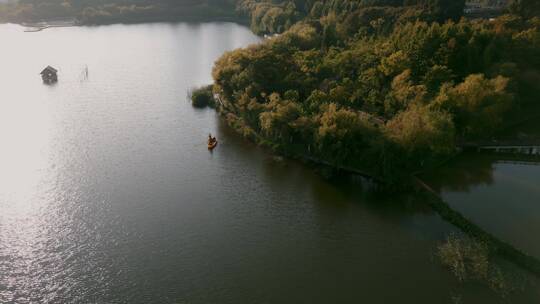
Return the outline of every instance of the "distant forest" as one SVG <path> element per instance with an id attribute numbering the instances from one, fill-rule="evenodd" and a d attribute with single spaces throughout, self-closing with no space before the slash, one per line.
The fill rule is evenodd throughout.
<path id="1" fill-rule="evenodd" d="M 20 0 L 0 5 L 0 21 L 9 22 L 27 22 L 66 18 L 77 18 L 82 24 L 124 22 L 164 21 L 184 18 L 201 19 L 236 18 L 235 6 L 236 0 Z"/>

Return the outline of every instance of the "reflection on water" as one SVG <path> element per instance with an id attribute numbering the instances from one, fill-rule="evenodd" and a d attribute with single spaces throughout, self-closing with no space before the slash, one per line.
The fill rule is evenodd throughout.
<path id="1" fill-rule="evenodd" d="M 461 157 L 456 161 L 452 161 L 447 165 L 423 177 L 427 181 L 429 181 L 430 186 L 439 192 L 469 192 L 473 186 L 488 186 L 494 183 L 493 176 L 497 159 L 494 155 L 470 153 L 465 157 Z"/>
<path id="2" fill-rule="evenodd" d="M 489 153 L 490 154 L 480 153 L 476 154 L 466 154 L 442 168 L 424 177 L 432 187 L 442 194 L 443 199 L 470 219 L 488 231 L 515 245 L 522 250 L 540 258 L 540 244 L 536 236 L 540 231 L 540 169 L 540 159 L 532 158 L 526 155 Z"/>
<path id="3" fill-rule="evenodd" d="M 413 197 L 376 195 L 362 190 L 360 184 L 346 180 L 327 182 L 296 162 L 274 162 L 270 156 L 232 133 L 211 110 L 194 110 L 185 99 L 188 88 L 209 83 L 212 63 L 222 52 L 260 40 L 245 27 L 226 23 L 191 24 L 181 23 L 62 28 L 27 34 L 15 25 L 0 25 L 2 42 L 0 83 L 5 84 L 0 91 L 0 272 L 0 303 L 357 303 L 449 303 L 451 293 L 458 292 L 470 303 L 495 303 L 500 300 L 485 287 L 461 286 L 431 258 L 435 243 L 452 229 Z M 38 74 L 47 64 L 59 68 L 59 83 L 44 87 Z M 513 303 L 532 303 L 539 297 L 531 291 L 512 297 Z M 212 154 L 206 150 L 207 133 L 216 134 L 221 143 Z"/>

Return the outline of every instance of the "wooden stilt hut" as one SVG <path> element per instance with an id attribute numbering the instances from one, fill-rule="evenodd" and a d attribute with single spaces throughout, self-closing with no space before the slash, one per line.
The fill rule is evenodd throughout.
<path id="1" fill-rule="evenodd" d="M 58 70 L 50 66 L 48 66 L 40 73 L 42 77 L 44 83 L 49 84 L 54 83 L 58 81 L 58 74 L 57 76 Z"/>

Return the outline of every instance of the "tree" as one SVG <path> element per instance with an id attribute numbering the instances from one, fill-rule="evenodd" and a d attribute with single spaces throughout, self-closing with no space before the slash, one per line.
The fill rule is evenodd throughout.
<path id="1" fill-rule="evenodd" d="M 280 96 L 276 93 L 269 96 L 269 102 L 266 107 L 267 110 L 260 114 L 260 122 L 261 128 L 265 135 L 281 143 L 291 143 L 294 130 L 291 124 L 301 116 L 301 110 L 298 104 L 293 101 L 287 100 L 282 100 Z"/>
<path id="2" fill-rule="evenodd" d="M 500 76 L 492 79 L 488 79 L 482 74 L 474 74 L 469 76 L 461 83 L 453 87 L 449 85 L 444 85 L 435 103 L 436 107 L 446 110 L 453 114 L 456 127 L 460 135 L 467 137 L 472 137 L 485 136 L 494 132 L 501 124 L 504 120 L 506 114 L 511 111 L 514 101 L 514 96 L 506 90 L 510 79 Z"/>
<path id="3" fill-rule="evenodd" d="M 454 76 L 452 70 L 446 66 L 438 65 L 434 65 L 426 73 L 423 78 L 423 82 L 426 87 L 428 92 L 433 95 L 439 92 L 441 86 L 446 83 L 452 82 Z"/>
<path id="4" fill-rule="evenodd" d="M 537 0 L 511 0 L 509 7 L 509 11 L 514 14 L 522 16 L 526 18 L 539 17 L 540 15 L 540 2 Z"/>
<path id="5" fill-rule="evenodd" d="M 387 136 L 393 141 L 397 143 L 407 151 L 410 159 L 415 162 L 420 163 L 434 155 L 447 155 L 453 152 L 454 146 L 454 126 L 451 115 L 445 112 L 431 109 L 427 106 L 413 105 L 406 111 L 402 112 L 396 116 L 386 124 L 385 128 Z"/>
<path id="6" fill-rule="evenodd" d="M 391 84 L 391 91 L 387 96 L 385 102 L 385 112 L 387 116 L 392 116 L 407 108 L 412 104 L 422 104 L 426 95 L 426 87 L 423 85 L 414 85 L 411 79 L 411 71 L 408 69 L 395 77 L 394 78 Z"/>
<path id="7" fill-rule="evenodd" d="M 448 20 L 452 20 L 456 21 L 460 19 L 463 14 L 465 6 L 465 0 L 420 0 L 417 2 L 427 8 L 435 18 L 436 21 L 443 22 Z"/>
<path id="8" fill-rule="evenodd" d="M 359 158 L 363 154 L 363 150 L 368 148 L 370 139 L 377 132 L 374 123 L 370 121 L 371 115 L 361 112 L 357 112 L 338 107 L 335 103 L 331 103 L 326 106 L 319 119 L 319 126 L 316 137 L 320 152 L 328 159 L 338 164 L 350 162 L 356 162 L 355 158 Z"/>

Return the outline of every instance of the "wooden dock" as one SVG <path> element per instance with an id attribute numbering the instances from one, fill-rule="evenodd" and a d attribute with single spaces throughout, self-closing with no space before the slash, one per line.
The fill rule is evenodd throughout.
<path id="1" fill-rule="evenodd" d="M 473 142 L 467 142 L 458 144 L 458 148 L 465 150 L 473 150 L 479 152 L 486 152 L 508 154 L 516 154 L 536 156 L 540 156 L 540 140 L 534 140 L 532 141 L 495 141 Z"/>

